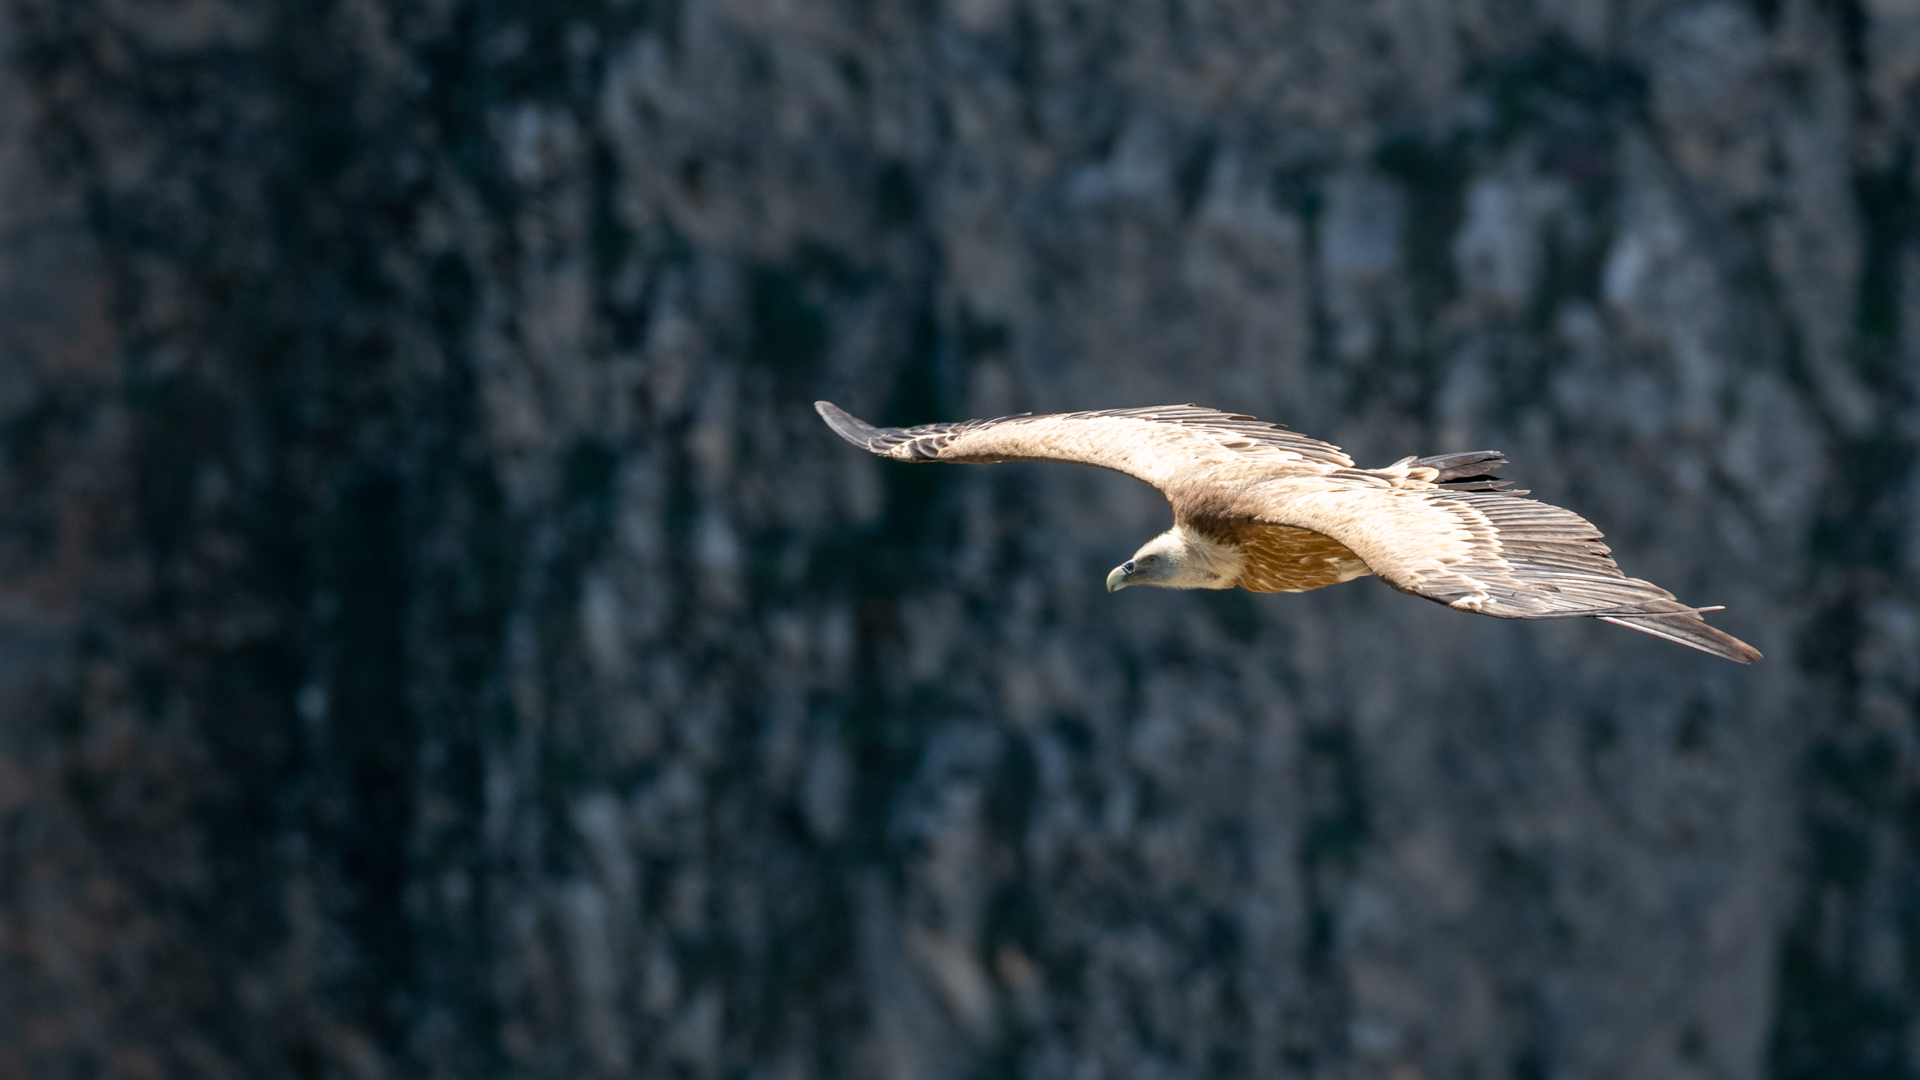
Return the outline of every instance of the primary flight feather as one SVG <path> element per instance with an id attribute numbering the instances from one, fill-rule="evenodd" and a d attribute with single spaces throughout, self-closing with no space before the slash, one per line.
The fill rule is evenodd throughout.
<path id="1" fill-rule="evenodd" d="M 1276 592 L 1307 591 L 1373 574 L 1397 589 L 1461 610 L 1503 618 L 1596 617 L 1744 664 L 1761 658 L 1754 648 L 1708 625 L 1700 613 L 1651 583 L 1622 574 L 1595 526 L 1568 510 L 1530 499 L 1492 476 L 1507 460 L 1491 450 L 1406 460 L 1378 469 L 1361 469 L 1339 448 L 1249 417 L 1188 405 L 1007 417 L 905 428 L 878 428 L 822 400 L 815 409 L 840 437 L 883 457 L 906 462 L 1062 461 L 1105 467 L 1150 483 L 1166 495 L 1173 509 L 1174 527 L 1150 541 L 1106 578 L 1110 592 L 1135 585 Z"/>

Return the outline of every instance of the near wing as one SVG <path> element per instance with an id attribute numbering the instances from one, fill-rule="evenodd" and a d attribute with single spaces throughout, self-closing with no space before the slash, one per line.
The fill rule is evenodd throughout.
<path id="1" fill-rule="evenodd" d="M 1317 473 L 1354 464 L 1339 448 L 1248 417 L 1189 405 L 1177 405 L 1041 415 L 1024 415 L 904 428 L 879 428 L 861 421 L 829 402 L 818 401 L 815 409 L 841 437 L 878 455 L 908 462 L 1062 461 L 1114 469 L 1163 489 L 1172 481 L 1202 479 L 1215 469 L 1232 466 L 1304 466 Z"/>
<path id="2" fill-rule="evenodd" d="M 1276 477 L 1245 491 L 1233 513 L 1262 521 L 1310 529 L 1339 540 L 1393 587 L 1459 609 L 1505 618 L 1596 617 L 1743 663 L 1760 658 L 1758 651 L 1707 624 L 1700 614 L 1651 582 L 1625 577 L 1614 563 L 1598 529 L 1571 511 L 1504 492 L 1454 490 L 1406 483 L 1364 470 L 1342 469 L 1319 476 Z"/>

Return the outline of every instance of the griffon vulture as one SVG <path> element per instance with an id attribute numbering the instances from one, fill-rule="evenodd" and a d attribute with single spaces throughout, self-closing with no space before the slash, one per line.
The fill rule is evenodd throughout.
<path id="1" fill-rule="evenodd" d="M 1339 448 L 1245 416 L 1185 405 L 1007 417 L 904 428 L 880 428 L 864 422 L 824 400 L 815 409 L 840 437 L 875 454 L 902 462 L 1062 461 L 1105 467 L 1152 484 L 1170 501 L 1175 525 L 1150 541 L 1106 577 L 1109 592 L 1132 586 L 1289 592 L 1309 591 L 1374 573 L 1394 588 L 1463 611 L 1514 619 L 1594 617 L 1745 664 L 1760 658 L 1758 650 L 1708 625 L 1700 613 L 1653 583 L 1623 576 L 1595 526 L 1568 510 L 1526 498 L 1491 475 L 1507 462 L 1502 453 L 1487 451 L 1404 459 L 1382 469 L 1360 469 Z"/>

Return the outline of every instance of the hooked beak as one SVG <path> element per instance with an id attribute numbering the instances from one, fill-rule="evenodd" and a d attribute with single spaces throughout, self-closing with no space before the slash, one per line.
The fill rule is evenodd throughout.
<path id="1" fill-rule="evenodd" d="M 1129 580 L 1135 571 L 1134 562 L 1129 560 L 1112 570 L 1106 578 L 1106 588 L 1111 593 L 1116 592 L 1130 584 Z"/>

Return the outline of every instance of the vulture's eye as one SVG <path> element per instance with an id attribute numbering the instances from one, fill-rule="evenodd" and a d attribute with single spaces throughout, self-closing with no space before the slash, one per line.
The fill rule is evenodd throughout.
<path id="1" fill-rule="evenodd" d="M 1159 559 L 1157 555 L 1148 555 L 1140 560 L 1143 564 L 1150 564 L 1155 562 Z"/>

